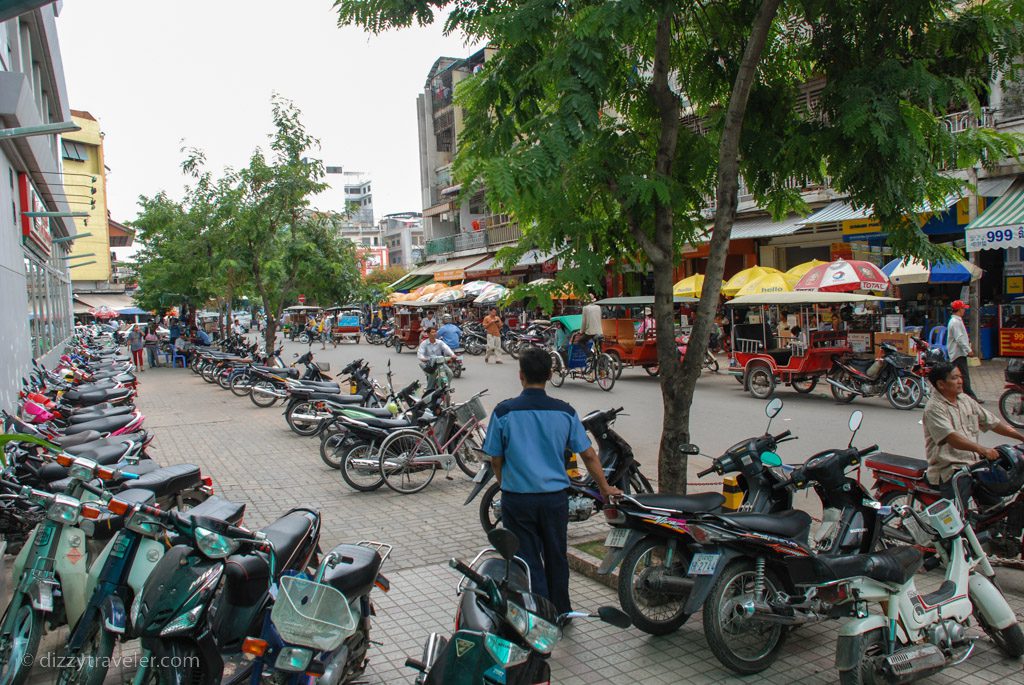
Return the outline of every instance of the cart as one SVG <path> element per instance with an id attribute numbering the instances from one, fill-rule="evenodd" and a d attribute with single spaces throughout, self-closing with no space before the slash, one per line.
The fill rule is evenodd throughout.
<path id="1" fill-rule="evenodd" d="M 404 347 L 417 349 L 426 332 L 421 330 L 420 323 L 421 316 L 426 316 L 428 312 L 432 312 L 437 319 L 437 310 L 441 309 L 443 305 L 425 301 L 397 302 L 396 307 L 394 341 L 393 345 L 396 352 L 400 353 Z"/>
<path id="2" fill-rule="evenodd" d="M 806 394 L 814 390 L 820 377 L 826 375 L 832 367 L 832 356 L 851 354 L 852 350 L 845 331 L 816 330 L 815 306 L 871 301 L 890 301 L 894 298 L 842 293 L 796 291 L 737 297 L 726 304 L 731 308 L 733 354 L 729 370 L 753 397 L 764 400 L 773 394 L 779 382 L 790 386 L 799 393 Z M 785 308 L 798 313 L 798 324 L 803 332 L 799 338 L 781 337 L 772 322 L 781 322 L 781 313 Z"/>
<path id="3" fill-rule="evenodd" d="M 289 339 L 294 340 L 305 328 L 307 320 L 310 315 L 320 311 L 319 307 L 313 306 L 297 305 L 289 307 L 284 310 L 285 318 L 285 322 L 282 331 Z"/>
<path id="4" fill-rule="evenodd" d="M 658 375 L 658 365 L 655 328 L 648 329 L 641 337 L 637 337 L 638 327 L 643 320 L 642 311 L 644 307 L 653 307 L 654 296 L 639 296 L 637 297 L 616 297 L 596 301 L 607 315 L 602 318 L 603 337 L 601 351 L 611 357 L 616 369 L 615 374 L 616 380 L 620 377 L 624 367 L 642 367 L 650 376 Z M 673 301 L 677 304 L 699 302 L 697 298 L 676 296 Z"/>
<path id="5" fill-rule="evenodd" d="M 358 344 L 361 335 L 362 329 L 361 323 L 362 313 L 358 308 L 348 307 L 336 307 L 325 311 L 335 317 L 335 322 L 332 328 L 332 337 L 334 341 L 347 342 Z"/>

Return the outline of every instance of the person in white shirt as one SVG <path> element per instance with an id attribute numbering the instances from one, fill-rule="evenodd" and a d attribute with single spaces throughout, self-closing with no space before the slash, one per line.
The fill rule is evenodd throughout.
<path id="1" fill-rule="evenodd" d="M 952 314 L 948 323 L 946 343 L 949 360 L 960 370 L 963 381 L 963 392 L 980 404 L 985 403 L 976 396 L 972 389 L 969 374 L 967 359 L 973 352 L 971 346 L 969 337 L 962 318 L 969 306 L 961 300 L 956 300 L 951 304 Z"/>
<path id="2" fill-rule="evenodd" d="M 430 392 L 435 387 L 439 373 L 450 373 L 446 365 L 428 372 L 427 365 L 438 357 L 443 357 L 447 361 L 455 361 L 455 355 L 451 348 L 443 341 L 436 338 L 436 328 L 431 327 L 427 329 L 428 338 L 422 341 L 417 350 L 417 358 L 420 362 L 423 369 L 427 374 L 427 384 L 426 391 Z"/>
<path id="3" fill-rule="evenodd" d="M 603 335 L 603 331 L 601 319 L 601 310 L 600 306 L 596 304 L 596 296 L 590 295 L 588 304 L 582 308 L 582 317 L 580 335 L 577 343 L 581 346 L 598 336 Z"/>
<path id="4" fill-rule="evenodd" d="M 435 328 L 436 330 L 437 325 L 436 321 L 430 312 L 421 319 L 421 330 L 426 331 L 431 328 Z"/>

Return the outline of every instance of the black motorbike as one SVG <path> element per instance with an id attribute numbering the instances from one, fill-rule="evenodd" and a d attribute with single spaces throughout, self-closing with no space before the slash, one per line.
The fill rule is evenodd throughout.
<path id="1" fill-rule="evenodd" d="M 310 350 L 298 357 L 287 369 L 252 366 L 253 378 L 249 398 L 257 406 L 263 408 L 272 406 L 279 400 L 288 397 L 289 380 L 297 380 L 307 384 L 322 384 L 326 390 L 338 391 L 340 387 L 324 372 L 330 368 L 314 362 L 314 353 Z M 305 366 L 304 371 L 300 374 L 297 365 Z"/>
<path id="2" fill-rule="evenodd" d="M 924 380 L 912 371 L 917 363 L 916 357 L 901 354 L 895 347 L 884 342 L 881 346 L 882 356 L 876 360 L 866 359 L 843 358 L 838 355 L 832 357 L 832 367 L 825 377 L 835 400 L 840 403 L 850 403 L 856 396 L 867 397 L 885 396 L 893 408 L 907 410 L 918 407 L 925 392 Z"/>
<path id="3" fill-rule="evenodd" d="M 452 558 L 448 564 L 466 577 L 459 583 L 458 592 L 461 596 L 453 635 L 448 639 L 435 632 L 428 637 L 421 660 L 408 659 L 405 664 L 421 673 L 416 680 L 417 685 L 535 685 L 551 683 L 551 675 L 547 657 L 562 636 L 561 627 L 566 619 L 597 618 L 622 629 L 629 626 L 629 618 L 615 607 L 602 607 L 596 613 L 576 612 L 560 615 L 549 600 L 531 592 L 529 571 L 524 561 L 515 556 L 520 544 L 514 533 L 503 529 L 494 529 L 487 536 L 492 547 L 481 552 L 471 564 Z"/>
<path id="4" fill-rule="evenodd" d="M 624 411 L 622 407 L 603 411 L 594 411 L 583 417 L 582 422 L 588 433 L 594 437 L 606 479 L 611 486 L 619 488 L 627 493 L 653 493 L 653 486 L 640 470 L 630 445 L 611 427 L 618 415 Z M 575 457 L 570 453 L 566 453 L 566 461 L 572 491 L 569 497 L 569 522 L 585 521 L 605 506 L 605 502 L 590 477 L 580 465 L 574 463 Z M 500 483 L 494 482 L 484 493 L 479 504 L 479 517 L 482 526 L 486 533 L 501 524 L 501 498 Z M 494 475 L 488 459 L 474 477 L 475 485 L 464 505 L 473 501 Z"/>
<path id="5" fill-rule="evenodd" d="M 676 631 L 700 605 L 689 601 L 694 582 L 690 576 L 694 561 L 695 541 L 687 522 L 701 512 L 738 511 L 757 513 L 782 512 L 792 508 L 792 492 L 778 486 L 787 481 L 789 473 L 776 452 L 780 443 L 797 439 L 787 431 L 774 436 L 769 432 L 772 421 L 781 411 L 784 403 L 776 397 L 765 408 L 769 420 L 764 435 L 744 439 L 728 449 L 697 476 L 703 477 L 713 473 L 725 477 L 729 497 L 716 491 L 688 495 L 644 494 L 628 496 L 603 512 L 611 528 L 605 542 L 607 553 L 597 573 L 609 574 L 621 563 L 618 586 L 619 603 L 638 628 L 652 635 L 663 635 Z M 680 450 L 691 455 L 700 452 L 695 445 L 683 445 Z"/>

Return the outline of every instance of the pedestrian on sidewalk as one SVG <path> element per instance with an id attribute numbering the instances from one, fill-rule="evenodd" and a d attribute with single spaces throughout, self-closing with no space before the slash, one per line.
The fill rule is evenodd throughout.
<path id="1" fill-rule="evenodd" d="M 519 553 L 529 567 L 532 591 L 549 599 L 561 615 L 571 610 L 567 548 L 568 502 L 570 483 L 566 470 L 565 455 L 567 450 L 578 453 L 605 501 L 609 502 L 623 493 L 607 483 L 598 455 L 592 446 L 578 415 L 570 405 L 546 395 L 545 386 L 551 375 L 551 357 L 546 351 L 531 347 L 522 351 L 519 358 L 519 377 L 523 390 L 519 396 L 499 403 L 491 414 L 483 449 L 491 458 L 491 466 L 501 489 L 501 524 L 517 536 L 520 544 Z"/>
<path id="2" fill-rule="evenodd" d="M 157 336 L 153 327 L 149 327 L 144 338 L 144 347 L 148 357 L 150 368 L 154 368 L 160 366 L 158 359 L 158 349 L 159 341 Z"/>
<path id="3" fill-rule="evenodd" d="M 965 325 L 962 319 L 969 306 L 961 300 L 956 300 L 951 304 L 952 314 L 947 326 L 947 348 L 950 360 L 960 370 L 963 381 L 963 391 L 980 404 L 984 403 L 974 392 L 971 385 L 968 363 L 968 358 L 973 352 Z"/>
<path id="4" fill-rule="evenodd" d="M 136 372 L 145 372 L 143 356 L 144 342 L 144 337 L 139 328 L 138 324 L 134 324 L 128 334 L 127 339 Z"/>
<path id="5" fill-rule="evenodd" d="M 498 316 L 498 312 L 497 308 L 492 308 L 487 316 L 483 319 L 482 323 L 487 335 L 487 339 L 485 359 L 485 363 L 489 363 L 492 353 L 495 357 L 496 364 L 503 364 L 500 358 L 501 352 L 501 332 L 503 324 L 502 319 Z"/>

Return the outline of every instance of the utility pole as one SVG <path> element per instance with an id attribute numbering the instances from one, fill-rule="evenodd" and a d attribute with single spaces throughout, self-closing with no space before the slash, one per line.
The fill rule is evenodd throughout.
<path id="1" fill-rule="evenodd" d="M 971 347 L 975 355 L 980 358 L 980 287 L 981 279 L 969 283 L 969 295 L 968 299 L 969 311 L 969 335 Z M 968 224 L 979 215 L 978 206 L 977 186 L 978 180 L 977 166 L 968 169 L 968 181 L 970 185 L 968 196 Z M 971 263 L 977 265 L 981 252 L 971 252 L 967 254 Z"/>

